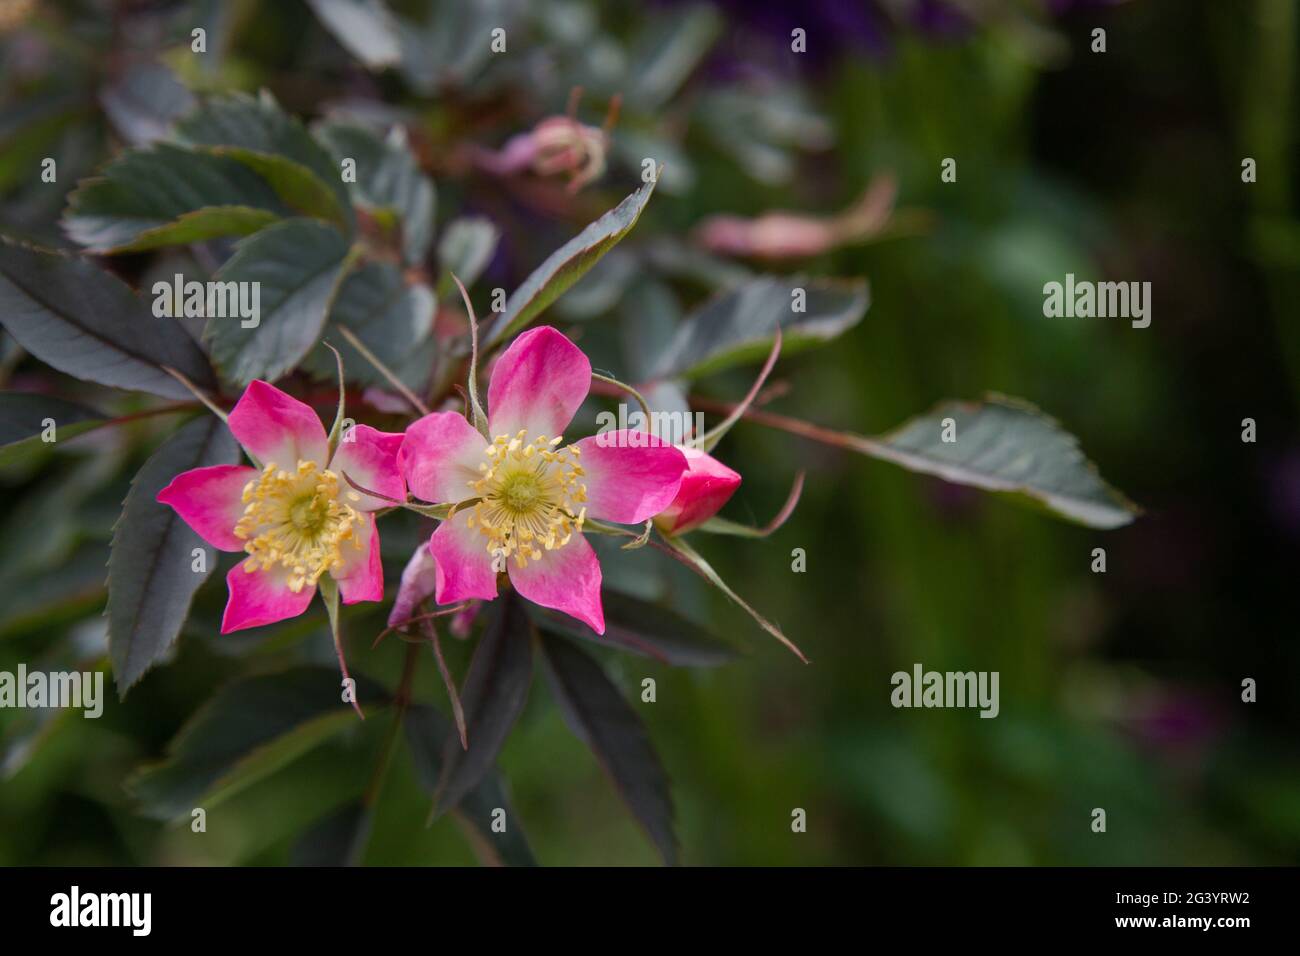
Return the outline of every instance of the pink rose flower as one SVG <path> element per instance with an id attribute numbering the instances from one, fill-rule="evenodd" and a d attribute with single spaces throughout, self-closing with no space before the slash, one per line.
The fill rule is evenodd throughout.
<path id="1" fill-rule="evenodd" d="M 528 132 L 514 136 L 498 151 L 476 149 L 473 154 L 479 166 L 496 175 L 511 175 L 528 170 L 541 177 L 565 174 L 569 176 L 568 191 L 574 192 L 600 177 L 606 168 L 609 139 L 607 131 L 583 124 L 568 116 L 553 116 L 544 119 Z"/>
<path id="2" fill-rule="evenodd" d="M 630 524 L 644 521 L 670 505 L 677 494 L 687 461 L 680 450 L 650 435 L 625 431 L 607 432 L 564 447 L 561 435 L 589 392 L 592 366 L 581 350 L 553 327 L 540 327 L 521 334 L 495 363 L 488 391 L 488 442 L 459 412 L 434 412 L 409 426 L 397 459 L 413 496 L 434 503 L 466 503 L 438 526 L 428 545 L 436 566 L 435 601 L 439 604 L 496 597 L 498 573 L 505 572 L 518 593 L 537 604 L 561 611 L 604 633 L 600 564 L 582 532 L 587 517 Z"/>
<path id="3" fill-rule="evenodd" d="M 253 380 L 228 417 L 229 428 L 251 458 L 262 466 L 222 465 L 194 469 L 178 475 L 156 498 L 171 507 L 196 533 L 216 549 L 249 555 L 227 575 L 229 598 L 222 621 L 222 633 L 273 623 L 302 613 L 309 605 L 322 575 L 328 574 L 336 581 L 343 604 L 383 599 L 383 579 L 378 536 L 372 512 L 391 505 L 390 501 L 354 490 L 343 477 L 344 471 L 356 483 L 381 495 L 404 502 L 407 493 L 396 460 L 403 436 L 381 432 L 364 425 L 354 426 L 331 457 L 325 429 L 313 409 L 265 382 Z"/>
<path id="4" fill-rule="evenodd" d="M 670 505 L 655 517 L 656 524 L 665 535 L 680 534 L 699 526 L 715 515 L 732 496 L 741 483 L 740 475 L 705 452 L 688 446 L 679 446 L 687 461 L 687 470 L 683 475 L 678 493 Z"/>

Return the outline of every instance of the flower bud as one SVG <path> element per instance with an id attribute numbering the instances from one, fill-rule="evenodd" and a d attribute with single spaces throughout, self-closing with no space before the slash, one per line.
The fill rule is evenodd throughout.
<path id="1" fill-rule="evenodd" d="M 527 170 L 540 177 L 568 175 L 568 189 L 573 192 L 602 175 L 606 167 L 609 139 L 604 130 L 586 125 L 566 116 L 553 116 L 541 120 L 531 131 L 512 137 L 500 151 L 481 150 L 476 153 L 479 166 L 497 175 L 513 175 Z"/>
<path id="2" fill-rule="evenodd" d="M 679 446 L 687 461 L 687 469 L 682 478 L 678 493 L 670 506 L 655 517 L 656 524 L 664 534 L 680 534 L 698 526 L 714 516 L 732 496 L 742 480 L 740 475 L 705 452 L 689 446 Z"/>
<path id="3" fill-rule="evenodd" d="M 436 583 L 436 564 L 426 542 L 422 542 L 415 550 L 402 573 L 397 596 L 392 607 L 387 623 L 389 627 L 400 626 L 416 614 L 420 603 L 434 594 Z"/>

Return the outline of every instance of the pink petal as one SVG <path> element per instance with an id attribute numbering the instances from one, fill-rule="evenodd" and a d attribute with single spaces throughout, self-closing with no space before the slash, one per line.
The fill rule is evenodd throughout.
<path id="1" fill-rule="evenodd" d="M 656 516 L 656 524 L 667 534 L 679 534 L 697 526 L 715 515 L 732 496 L 742 480 L 739 474 L 701 450 L 686 446 L 681 448 L 687 463 L 687 470 L 682 477 L 680 488 L 672 504 Z"/>
<path id="2" fill-rule="evenodd" d="M 249 454 L 263 465 L 272 464 L 291 473 L 296 469 L 298 461 L 305 460 L 324 465 L 327 459 L 327 436 L 319 418 L 310 407 L 260 379 L 251 382 L 230 414 L 228 422 L 232 433 Z"/>
<path id="3" fill-rule="evenodd" d="M 687 463 L 681 450 L 645 431 L 618 430 L 592 436 L 575 443 L 580 452 L 578 460 L 584 471 L 583 481 L 587 491 L 586 505 L 589 517 L 624 523 L 641 522 L 665 509 L 676 496 Z"/>
<path id="4" fill-rule="evenodd" d="M 472 510 L 466 510 L 441 523 L 431 537 L 429 547 L 436 564 L 436 582 L 435 599 L 438 604 L 449 604 L 472 598 L 488 600 L 495 598 L 497 591 L 497 575 L 492 569 L 492 560 L 486 548 L 487 540 L 478 530 L 470 528 L 467 523 Z"/>
<path id="5" fill-rule="evenodd" d="M 594 551 L 581 534 L 575 534 L 565 546 L 544 553 L 542 557 L 521 569 L 512 559 L 508 566 L 509 579 L 522 596 L 539 605 L 561 611 L 587 624 L 598 634 L 603 634 L 605 627 L 600 593 L 602 577 L 600 565 Z"/>
<path id="6" fill-rule="evenodd" d="M 436 564 L 427 544 L 417 546 L 402 573 L 397 596 L 389 615 L 387 623 L 389 627 L 397 626 L 415 615 L 418 605 L 435 593 L 437 581 L 436 574 Z"/>
<path id="7" fill-rule="evenodd" d="M 177 475 L 156 497 L 157 502 L 168 505 L 207 543 L 223 551 L 237 552 L 244 550 L 244 541 L 234 535 L 233 530 L 244 510 L 242 491 L 248 482 L 258 477 L 257 468 L 233 465 L 217 465 L 194 469 Z"/>
<path id="8" fill-rule="evenodd" d="M 429 414 L 408 426 L 398 457 L 399 466 L 413 495 L 421 500 L 438 503 L 456 502 L 475 495 L 469 484 L 479 478 L 478 465 L 485 461 L 486 442 L 476 429 L 461 414 L 449 411 Z"/>
<path id="9" fill-rule="evenodd" d="M 505 434 L 513 436 L 522 428 L 531 437 L 542 435 L 553 437 L 560 436 L 589 392 L 591 380 L 591 363 L 578 347 L 554 328 L 544 325 L 521 334 L 499 358 L 493 370 L 488 393 L 489 407 L 489 430 L 492 436 Z"/>
<path id="10" fill-rule="evenodd" d="M 238 630 L 274 623 L 303 613 L 309 605 L 316 589 L 308 586 L 295 594 L 288 585 L 289 570 L 279 566 L 266 570 L 247 571 L 251 564 L 247 560 L 233 567 L 227 576 L 229 600 L 225 609 L 221 629 L 223 634 Z"/>
<path id="11" fill-rule="evenodd" d="M 397 502 L 406 502 L 405 484 L 398 466 L 397 456 L 404 439 L 402 434 L 381 432 L 367 425 L 355 425 L 341 437 L 329 469 L 341 476 L 345 473 L 355 483 Z M 360 502 L 352 502 L 361 511 L 373 511 L 393 506 L 393 502 L 358 491 L 361 496 Z M 345 479 L 342 483 L 348 491 L 356 491 Z"/>
<path id="12" fill-rule="evenodd" d="M 358 532 L 361 548 L 355 547 L 349 541 L 341 545 L 344 558 L 344 567 L 332 575 L 338 584 L 342 603 L 352 604 L 364 601 L 382 601 L 384 595 L 382 566 L 378 535 L 373 514 L 366 514 Z"/>

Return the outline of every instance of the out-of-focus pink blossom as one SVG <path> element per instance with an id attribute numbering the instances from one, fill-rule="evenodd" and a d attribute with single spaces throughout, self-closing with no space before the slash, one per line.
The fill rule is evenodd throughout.
<path id="1" fill-rule="evenodd" d="M 541 177 L 568 175 L 568 191 L 575 192 L 601 176 L 606 168 L 610 137 L 605 130 L 586 125 L 568 116 L 554 116 L 543 119 L 530 131 L 513 137 L 498 151 L 480 150 L 475 153 L 475 160 L 480 167 L 496 175 L 507 176 L 529 171 Z"/>
<path id="2" fill-rule="evenodd" d="M 844 212 L 832 217 L 818 217 L 783 211 L 773 211 L 755 218 L 720 215 L 707 218 L 695 230 L 694 237 L 697 244 L 712 252 L 739 257 L 773 260 L 805 258 L 821 254 L 844 245 L 864 241 L 880 233 L 892 216 L 897 187 L 893 176 L 883 175 L 876 178 L 860 198 Z"/>

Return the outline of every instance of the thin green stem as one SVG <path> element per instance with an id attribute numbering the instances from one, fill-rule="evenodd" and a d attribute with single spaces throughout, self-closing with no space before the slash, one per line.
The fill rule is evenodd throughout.
<path id="1" fill-rule="evenodd" d="M 328 436 L 328 454 L 331 460 L 342 436 L 341 434 L 343 423 L 345 419 L 345 408 L 346 394 L 343 363 L 341 354 L 328 342 L 321 343 L 333 353 L 336 361 L 339 394 L 336 415 Z"/>
<path id="2" fill-rule="evenodd" d="M 422 415 L 430 415 L 430 409 L 401 380 L 398 376 L 381 361 L 373 353 L 351 330 L 344 326 L 337 325 L 338 331 L 388 382 L 406 401 Z"/>
<path id="3" fill-rule="evenodd" d="M 478 324 L 472 303 L 462 282 L 455 274 L 450 274 L 460 292 L 463 301 L 470 326 L 471 338 L 471 352 L 467 380 L 469 398 L 475 427 L 485 439 L 489 438 L 487 419 L 479 397 L 477 383 L 477 369 L 479 358 L 479 347 Z"/>
<path id="4" fill-rule="evenodd" d="M 177 380 L 207 408 L 224 422 L 228 421 L 227 413 L 223 410 L 199 388 L 182 373 L 167 366 L 162 366 L 163 370 Z"/>
<path id="5" fill-rule="evenodd" d="M 773 344 L 765 363 L 748 393 L 725 419 L 704 435 L 696 437 L 695 446 L 706 453 L 711 451 L 725 435 L 741 418 L 756 398 L 779 357 L 782 344 L 782 334 L 778 324 L 774 334 Z"/>
<path id="6" fill-rule="evenodd" d="M 773 622 L 769 621 L 742 598 L 725 582 L 705 559 L 687 542 L 681 538 L 668 538 L 668 546 L 678 552 L 686 562 L 745 612 L 764 630 L 774 637 L 798 657 L 805 664 L 809 663 L 808 659 L 798 647 Z"/>
<path id="7" fill-rule="evenodd" d="M 373 807 L 377 801 L 387 774 L 410 700 L 411 687 L 419 654 L 419 646 L 415 644 L 408 644 L 398 689 L 395 698 L 394 717 L 362 801 L 364 806 Z"/>
<path id="8" fill-rule="evenodd" d="M 426 617 L 421 623 L 421 627 L 430 641 L 435 659 L 452 707 L 455 722 L 463 750 L 468 750 L 467 727 L 462 704 L 454 681 L 443 655 L 439 633 L 433 620 Z"/>
<path id="9" fill-rule="evenodd" d="M 648 429 L 652 419 L 650 408 L 646 400 L 637 389 L 612 377 L 601 374 L 593 371 L 591 376 L 593 380 L 601 382 L 632 395 L 638 402 L 645 417 Z"/>

